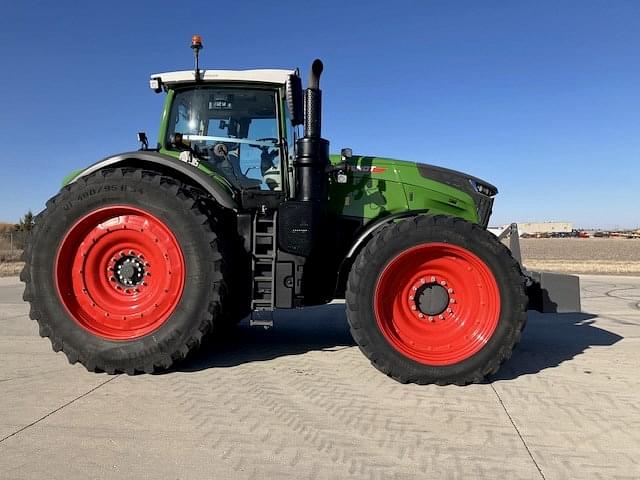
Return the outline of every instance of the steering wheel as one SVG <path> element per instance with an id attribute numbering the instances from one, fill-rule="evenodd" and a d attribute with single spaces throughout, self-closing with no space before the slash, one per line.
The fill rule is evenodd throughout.
<path id="1" fill-rule="evenodd" d="M 279 139 L 277 138 L 268 137 L 264 138 L 260 138 L 255 140 L 258 142 L 274 141 L 274 145 L 270 145 L 266 146 L 260 145 L 248 144 L 252 147 L 257 148 L 263 153 L 267 154 L 271 148 L 276 148 L 279 141 Z"/>
<path id="2" fill-rule="evenodd" d="M 256 145 L 248 144 L 253 147 L 258 148 L 261 152 L 261 158 L 260 171 L 264 177 L 266 171 L 273 166 L 273 160 L 278 154 L 277 148 L 279 140 L 278 138 L 267 137 L 265 138 L 256 139 L 257 142 L 263 142 L 270 141 L 274 142 L 274 145 L 269 145 L 265 146 L 261 145 Z"/>

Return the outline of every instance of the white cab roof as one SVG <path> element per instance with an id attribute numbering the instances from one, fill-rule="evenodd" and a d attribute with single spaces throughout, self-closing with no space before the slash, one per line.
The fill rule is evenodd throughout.
<path id="1" fill-rule="evenodd" d="M 236 82 L 254 82 L 276 84 L 285 84 L 289 76 L 295 73 L 295 70 L 273 69 L 255 69 L 251 70 L 201 70 L 201 77 L 203 81 Z M 159 77 L 163 83 L 168 85 L 175 84 L 193 82 L 195 81 L 195 74 L 194 70 L 186 70 L 184 71 L 179 71 L 160 73 L 151 75 L 152 79 Z"/>

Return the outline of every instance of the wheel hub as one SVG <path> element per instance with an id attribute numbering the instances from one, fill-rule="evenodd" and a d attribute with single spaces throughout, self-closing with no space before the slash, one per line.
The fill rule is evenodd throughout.
<path id="1" fill-rule="evenodd" d="M 63 238 L 56 257 L 56 280 L 59 297 L 73 319 L 90 333 L 112 340 L 132 340 L 146 335 L 160 328 L 173 313 L 180 302 L 184 287 L 186 270 L 182 251 L 176 237 L 162 220 L 145 211 L 133 206 L 123 205 L 114 205 L 91 211 L 77 221 Z"/>
<path id="2" fill-rule="evenodd" d="M 119 258 L 114 265 L 114 274 L 115 278 L 119 284 L 125 287 L 134 287 L 141 284 L 145 275 L 144 261 L 139 256 L 135 255 L 126 255 Z"/>
<path id="3" fill-rule="evenodd" d="M 435 242 L 416 245 L 401 252 L 388 263 L 378 278 L 374 296 L 374 311 L 377 324 L 384 336 L 395 349 L 408 358 L 427 365 L 452 365 L 471 357 L 488 343 L 498 323 L 500 314 L 500 293 L 493 273 L 483 260 L 467 249 L 457 245 L 443 242 Z"/>
<path id="4" fill-rule="evenodd" d="M 436 283 L 430 283 L 424 285 L 417 290 L 414 301 L 419 312 L 425 315 L 434 316 L 439 315 L 445 311 L 449 304 L 449 295 L 447 289 L 441 285 Z"/>

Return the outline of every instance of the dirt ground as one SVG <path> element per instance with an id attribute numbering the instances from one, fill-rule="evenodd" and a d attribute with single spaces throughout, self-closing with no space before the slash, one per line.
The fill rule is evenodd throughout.
<path id="1" fill-rule="evenodd" d="M 623 275 L 640 275 L 640 240 L 636 239 L 610 238 L 591 238 L 587 239 L 571 238 L 550 238 L 546 239 L 520 239 L 523 262 L 526 267 L 533 270 L 542 270 L 569 273 Z"/>

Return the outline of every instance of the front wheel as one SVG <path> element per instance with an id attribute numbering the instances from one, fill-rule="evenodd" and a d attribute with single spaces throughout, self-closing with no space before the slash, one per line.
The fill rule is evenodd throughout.
<path id="1" fill-rule="evenodd" d="M 360 348 L 376 367 L 393 378 L 404 383 L 464 384 L 481 381 L 485 376 L 496 371 L 518 342 L 526 320 L 526 300 L 524 279 L 520 267 L 508 250 L 492 235 L 482 228 L 460 219 L 450 217 L 423 215 L 388 225 L 372 239 L 358 256 L 350 272 L 347 290 L 347 314 L 352 333 Z"/>

